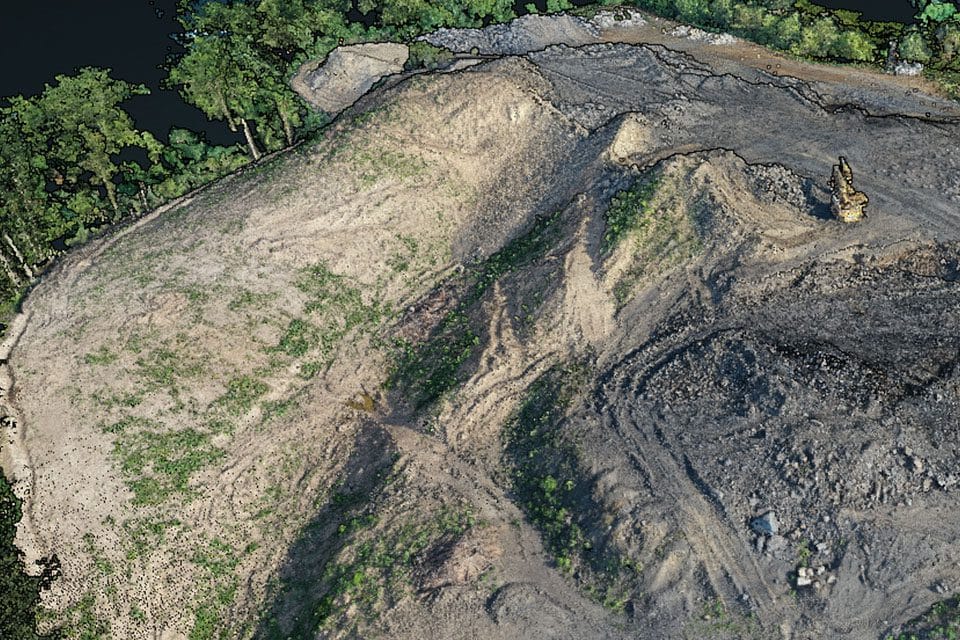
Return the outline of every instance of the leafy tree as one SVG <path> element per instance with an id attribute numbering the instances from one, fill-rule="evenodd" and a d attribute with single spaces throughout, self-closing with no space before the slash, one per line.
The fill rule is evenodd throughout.
<path id="1" fill-rule="evenodd" d="M 254 139 L 249 120 L 255 118 L 259 79 L 270 71 L 269 66 L 252 48 L 252 44 L 246 34 L 253 31 L 253 16 L 248 5 L 226 5 L 218 3 L 207 3 L 203 13 L 184 25 L 189 28 L 188 51 L 170 71 L 169 81 L 180 86 L 180 91 L 185 99 L 199 108 L 211 119 L 224 119 L 232 131 L 237 131 L 237 125 L 241 125 L 251 156 L 257 160 L 262 155 Z"/>
<path id="2" fill-rule="evenodd" d="M 839 56 L 845 59 L 859 61 L 871 61 L 875 59 L 876 55 L 876 46 L 867 35 L 862 32 L 853 30 L 847 30 L 842 33 L 836 43 L 836 49 Z"/>
<path id="3" fill-rule="evenodd" d="M 685 21 L 697 24 L 704 24 L 708 22 L 710 17 L 710 8 L 707 0 L 676 0 L 675 4 L 678 17 Z"/>
<path id="4" fill-rule="evenodd" d="M 719 29 L 725 29 L 729 27 L 733 20 L 733 0 L 714 0 L 710 3 L 709 16 L 709 26 Z"/>
<path id="5" fill-rule="evenodd" d="M 823 17 L 815 20 L 810 24 L 802 27 L 799 42 L 791 49 L 794 53 L 814 58 L 825 58 L 835 55 L 840 34 L 835 23 L 829 17 Z"/>
<path id="6" fill-rule="evenodd" d="M 295 141 L 295 130 L 302 122 L 303 103 L 288 86 L 289 60 L 315 45 L 315 34 L 322 34 L 322 29 L 342 28 L 344 23 L 333 20 L 323 6 L 299 1 L 262 0 L 258 5 L 207 3 L 198 14 L 186 16 L 181 20 L 188 29 L 187 52 L 170 71 L 170 82 L 179 85 L 183 96 L 213 119 L 224 119 L 233 130 L 242 129 L 251 156 L 256 160 L 262 155 L 250 123 L 255 122 L 260 136 L 268 148 L 277 148 Z M 282 135 L 279 139 L 274 135 L 274 129 Z"/>
<path id="7" fill-rule="evenodd" d="M 955 18 L 939 26 L 936 32 L 936 36 L 940 51 L 940 57 L 947 62 L 952 61 L 960 51 L 960 16 Z"/>
<path id="8" fill-rule="evenodd" d="M 546 0 L 546 9 L 548 13 L 553 13 L 565 11 L 572 9 L 573 5 L 567 0 Z"/>
<path id="9" fill-rule="evenodd" d="M 256 12 L 259 23 L 261 41 L 266 45 L 292 57 L 293 52 L 307 50 L 314 42 L 314 15 L 303 0 L 262 0 L 257 4 Z"/>
<path id="10" fill-rule="evenodd" d="M 733 21 L 731 25 L 738 32 L 745 35 L 758 42 L 765 44 L 773 42 L 776 36 L 777 16 L 771 13 L 764 6 L 756 6 L 734 3 Z"/>
<path id="11" fill-rule="evenodd" d="M 50 255 L 45 249 L 44 230 L 56 223 L 51 219 L 49 196 L 45 188 L 44 171 L 46 167 L 45 150 L 31 145 L 23 135 L 15 113 L 4 109 L 0 114 L 0 230 L 0 263 L 6 276 L 13 285 L 20 286 L 34 277 L 33 266 Z"/>
<path id="12" fill-rule="evenodd" d="M 57 86 L 46 85 L 40 96 L 30 99 L 19 96 L 11 99 L 11 109 L 20 117 L 26 137 L 37 146 L 45 145 L 47 165 L 53 169 L 55 182 L 68 181 L 74 184 L 85 177 L 95 187 L 102 187 L 115 213 L 120 213 L 114 180 L 120 165 L 112 158 L 126 148 L 137 147 L 145 149 L 153 160 L 158 158 L 162 146 L 148 133 L 137 130 L 131 117 L 119 105 L 134 95 L 146 95 L 150 91 L 141 85 L 134 85 L 109 77 L 109 69 L 83 68 L 74 76 L 56 75 Z"/>
<path id="13" fill-rule="evenodd" d="M 801 37 L 802 28 L 799 13 L 792 13 L 779 19 L 776 24 L 774 31 L 773 41 L 776 46 L 781 49 L 788 50 L 799 42 Z"/>
<path id="14" fill-rule="evenodd" d="M 50 564 L 43 575 L 36 577 L 26 574 L 24 570 L 23 554 L 15 544 L 16 526 L 22 517 L 21 501 L 14 495 L 6 478 L 0 472 L 0 637 L 21 640 L 35 640 L 39 638 L 53 636 L 39 636 L 36 631 L 36 611 L 40 598 L 40 589 L 53 578 L 55 570 Z"/>
<path id="15" fill-rule="evenodd" d="M 928 3 L 916 17 L 922 22 L 933 22 L 938 23 L 943 22 L 957 14 L 957 8 L 952 2 L 943 2 L 939 0 L 934 0 Z"/>
<path id="16" fill-rule="evenodd" d="M 503 22 L 515 17 L 512 0 L 473 0 L 469 2 L 458 2 L 451 0 L 388 0 L 384 2 L 375 2 L 375 0 L 359 0 L 358 7 L 365 13 L 375 9 L 380 9 L 381 26 L 395 28 L 401 36 L 417 35 L 442 26 L 461 27 L 481 27 L 485 20 Z"/>
<path id="17" fill-rule="evenodd" d="M 169 143 L 162 155 L 164 170 L 148 176 L 146 182 L 147 197 L 151 204 L 179 196 L 192 189 L 207 183 L 234 170 L 248 161 L 240 146 L 226 147 L 209 145 L 194 132 L 183 129 L 171 129 Z"/>
<path id="18" fill-rule="evenodd" d="M 926 63 L 932 58 L 932 52 L 925 39 L 921 33 L 917 31 L 911 31 L 902 38 L 899 45 L 899 53 L 901 58 L 908 61 Z"/>

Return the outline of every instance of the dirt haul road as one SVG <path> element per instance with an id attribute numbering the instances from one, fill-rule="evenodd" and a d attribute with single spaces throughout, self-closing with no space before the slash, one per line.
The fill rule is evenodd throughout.
<path id="1" fill-rule="evenodd" d="M 956 468 L 960 414 L 960 112 L 955 104 L 890 77 L 781 60 L 741 42 L 725 48 L 666 35 L 662 23 L 646 22 L 619 37 L 647 44 L 597 42 L 500 57 L 454 73 L 419 74 L 368 95 L 319 141 L 219 183 L 121 235 L 97 241 L 67 257 L 26 300 L 26 326 L 11 352 L 7 412 L 17 417 L 11 462 L 28 520 L 18 539 L 34 557 L 57 551 L 64 571 L 43 603 L 73 630 L 117 638 L 255 637 L 528 638 L 865 638 L 882 636 L 950 595 L 960 582 L 960 481 Z M 870 201 L 865 222 L 845 225 L 829 218 L 828 177 L 842 154 Z"/>

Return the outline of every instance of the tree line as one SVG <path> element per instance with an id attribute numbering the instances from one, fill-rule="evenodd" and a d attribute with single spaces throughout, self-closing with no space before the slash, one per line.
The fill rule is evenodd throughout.
<path id="1" fill-rule="evenodd" d="M 885 63 L 890 50 L 890 43 L 895 43 L 900 58 L 906 61 L 929 63 L 944 70 L 960 71 L 960 61 L 957 57 L 960 40 L 960 16 L 954 3 L 943 0 L 911 0 L 917 11 L 913 25 L 890 22 L 875 22 L 863 20 L 858 12 L 839 9 L 827 9 L 807 0 L 738 1 L 734 0 L 638 0 L 636 4 L 655 13 L 709 29 L 727 31 L 758 43 L 808 59 L 852 62 Z"/>

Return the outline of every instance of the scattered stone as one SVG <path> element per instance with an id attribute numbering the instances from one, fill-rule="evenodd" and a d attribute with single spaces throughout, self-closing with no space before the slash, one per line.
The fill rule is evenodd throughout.
<path id="1" fill-rule="evenodd" d="M 349 107 L 373 87 L 375 83 L 387 76 L 401 72 L 410 55 L 407 45 L 395 43 L 366 43 L 339 47 L 333 50 L 320 65 L 313 61 L 304 64 L 291 81 L 291 86 L 311 105 L 328 113 L 334 115 Z"/>
<path id="2" fill-rule="evenodd" d="M 708 32 L 698 28 L 686 25 L 680 25 L 671 30 L 670 35 L 677 37 L 687 38 L 696 41 L 705 42 L 712 45 L 730 45 L 737 43 L 737 38 L 727 33 L 716 33 Z"/>
<path id="3" fill-rule="evenodd" d="M 777 520 L 775 512 L 771 510 L 751 522 L 751 528 L 758 533 L 767 536 L 773 536 L 779 534 L 779 524 Z"/>
<path id="4" fill-rule="evenodd" d="M 895 75 L 902 76 L 917 76 L 921 75 L 924 67 L 922 63 L 915 63 L 903 62 L 901 61 L 894 66 L 893 70 Z"/>
<path id="5" fill-rule="evenodd" d="M 648 24 L 640 12 L 627 8 L 616 11 L 604 11 L 598 12 L 590 22 L 595 26 L 600 29 L 626 28 L 639 27 Z"/>
<path id="6" fill-rule="evenodd" d="M 774 535 L 767 538 L 761 535 L 760 539 L 766 539 L 766 552 L 773 556 L 779 556 L 786 551 L 789 545 L 786 539 L 779 535 Z"/>
<path id="7" fill-rule="evenodd" d="M 797 586 L 800 587 L 810 586 L 813 582 L 811 578 L 804 576 L 798 576 L 796 583 Z"/>
<path id="8" fill-rule="evenodd" d="M 597 25 L 584 19 L 566 14 L 536 15 L 530 14 L 505 23 L 493 25 L 483 29 L 465 28 L 442 28 L 417 39 L 455 52 L 488 55 L 521 55 L 553 45 L 562 44 L 570 46 L 579 46 L 595 42 L 599 35 L 599 29 Z"/>
<path id="9" fill-rule="evenodd" d="M 908 455 L 908 464 L 911 471 L 918 474 L 923 472 L 924 468 L 924 463 L 922 459 L 918 456 L 914 455 Z"/>

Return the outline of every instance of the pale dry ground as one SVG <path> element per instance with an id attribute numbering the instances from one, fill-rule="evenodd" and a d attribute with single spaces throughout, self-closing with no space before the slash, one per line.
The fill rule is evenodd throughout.
<path id="1" fill-rule="evenodd" d="M 19 340 L 12 359 L 24 446 L 31 460 L 33 486 L 24 521 L 37 525 L 35 539 L 21 539 L 32 558 L 55 551 L 63 561 L 64 576 L 44 599 L 45 607 L 62 611 L 92 594 L 112 622 L 113 637 L 185 637 L 194 621 L 194 610 L 211 598 L 213 579 L 190 560 L 195 550 L 216 539 L 228 545 L 238 557 L 239 594 L 229 616 L 249 621 L 266 597 L 266 584 L 316 503 L 333 485 L 354 441 L 363 413 L 346 405 L 366 389 L 379 402 L 386 354 L 355 331 L 337 345 L 333 365 L 308 382 L 298 377 L 298 358 L 269 363 L 286 321 L 303 315 L 303 295 L 293 286 L 301 270 L 322 261 L 360 291 L 365 302 L 403 309 L 441 279 L 462 258 L 497 246 L 524 224 L 547 188 L 541 183 L 585 136 L 548 104 L 536 99 L 537 87 L 509 63 L 468 75 L 416 81 L 359 125 L 348 121 L 333 129 L 321 144 L 228 179 L 121 238 L 96 241 L 65 260 L 30 297 L 25 314 L 35 318 Z M 189 476 L 190 496 L 175 493 L 155 506 L 134 506 L 105 426 L 130 416 L 156 419 L 162 431 L 192 429 L 211 434 L 209 445 L 225 452 Z M 231 379 L 247 375 L 270 385 L 247 412 L 226 416 L 215 407 Z M 130 527 L 180 521 L 149 541 L 149 551 L 132 560 Z M 169 379 L 154 383 L 137 362 L 171 353 Z M 290 400 L 294 403 L 287 417 L 266 423 L 263 402 Z M 138 405 L 127 408 L 122 398 L 97 400 L 97 394 L 143 394 Z M 388 265 L 397 255 L 410 263 L 402 273 Z M 146 621 L 131 620 L 131 606 L 144 612 Z M 109 363 L 89 362 L 103 348 Z M 230 421 L 229 428 L 209 426 L 217 418 Z M 30 485 L 18 476 L 20 493 Z M 492 132 L 510 145 L 493 143 Z M 415 239 L 413 251 L 401 239 Z"/>
<path id="2" fill-rule="evenodd" d="M 348 601 L 330 634 L 401 638 L 710 637 L 829 637 L 849 621 L 842 605 L 867 602 L 852 628 L 859 638 L 886 627 L 874 616 L 887 607 L 903 620 L 934 600 L 926 584 L 863 577 L 855 550 L 843 558 L 835 601 L 792 596 L 789 561 L 754 553 L 745 489 L 719 499 L 690 473 L 685 427 L 660 426 L 641 391 L 661 353 L 683 353 L 717 326 L 790 323 L 791 315 L 757 311 L 812 273 L 842 281 L 859 264 L 898 265 L 933 240 L 957 240 L 955 148 L 935 146 L 936 135 L 957 136 L 950 105 L 921 93 L 905 99 L 907 111 L 937 110 L 936 122 L 830 113 L 801 82 L 866 77 L 872 85 L 814 86 L 873 104 L 904 80 L 789 63 L 796 79 L 778 79 L 709 45 L 667 41 L 656 25 L 635 35 L 688 50 L 694 59 L 660 47 L 561 48 L 488 62 L 458 73 L 417 76 L 369 97 L 318 141 L 234 176 L 114 237 L 98 240 L 68 256 L 27 299 L 23 329 L 9 357 L 14 391 L 4 399 L 19 416 L 11 456 L 17 492 L 29 500 L 18 540 L 33 558 L 56 551 L 65 573 L 44 596 L 44 607 L 76 622 L 86 613 L 110 621 L 110 638 L 186 638 L 210 618 L 230 637 L 269 636 L 268 617 L 289 625 L 312 608 L 284 578 L 318 582 L 325 563 L 338 557 L 336 494 L 368 481 L 371 470 L 387 464 L 400 480 L 375 500 L 376 536 L 449 510 L 469 510 L 480 523 L 417 569 L 410 587 L 380 601 L 374 621 Z M 606 611 L 557 568 L 511 496 L 502 466 L 502 429 L 534 381 L 555 364 L 592 357 L 597 392 L 571 409 L 593 498 L 604 512 L 603 536 L 641 567 L 627 616 Z M 423 414 L 381 388 L 390 363 L 384 342 L 451 309 L 461 268 L 489 255 L 529 227 L 536 215 L 559 212 L 560 239 L 541 259 L 494 284 L 480 302 L 484 327 L 465 382 Z M 658 221 L 602 256 L 603 215 L 613 194 L 654 163 L 663 177 L 653 203 Z M 868 224 L 844 227 L 822 218 L 829 165 L 841 151 L 862 160 L 853 167 L 877 195 Z M 310 311 L 311 294 L 296 285 L 320 263 L 334 291 L 346 294 Z M 146 478 L 169 478 L 186 469 L 186 482 L 141 505 L 130 485 Z M 952 527 L 913 562 L 957 554 Z M 321 333 L 301 350 L 289 330 L 298 320 L 313 322 Z M 859 523 L 903 521 L 870 505 L 858 520 L 852 502 L 843 512 Z M 730 612 L 724 627 L 704 622 L 702 612 L 717 598 Z M 901 161 L 921 180 L 901 189 L 889 182 Z M 953 577 L 954 570 L 937 565 L 923 572 L 924 581 Z M 909 142 L 904 161 L 893 153 L 895 135 Z M 791 312 L 799 317 L 819 307 L 808 301 Z M 705 478 L 723 456 L 704 462 Z M 955 492 L 935 496 L 952 506 Z M 324 359 L 312 378 L 300 375 Z M 689 423 L 708 432 L 714 421 Z M 337 338 L 348 316 L 354 326 Z"/>

